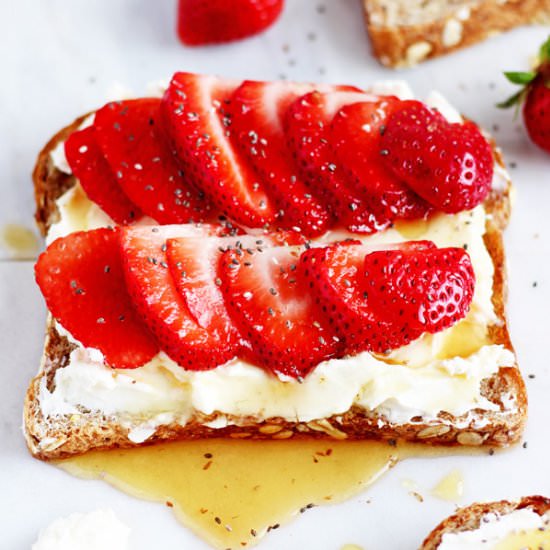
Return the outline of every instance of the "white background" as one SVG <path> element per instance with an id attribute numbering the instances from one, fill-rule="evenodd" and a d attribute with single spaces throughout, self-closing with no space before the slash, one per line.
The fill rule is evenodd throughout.
<path id="1" fill-rule="evenodd" d="M 550 441 L 548 437 L 550 390 L 550 327 L 547 310 L 550 303 L 550 157 L 531 145 L 513 112 L 499 112 L 493 105 L 513 91 L 501 75 L 502 70 L 525 68 L 550 28 L 525 28 L 503 35 L 463 52 L 398 73 L 380 67 L 371 56 L 358 0 L 290 0 L 281 20 L 265 34 L 243 42 L 219 47 L 188 49 L 177 43 L 173 29 L 175 6 L 172 0 L 33 0 L 0 0 L 0 226 L 13 221 L 33 228 L 33 201 L 30 175 L 37 152 L 55 131 L 84 112 L 96 108 L 112 96 L 115 81 L 142 95 L 149 81 L 169 78 L 175 70 L 211 72 L 237 77 L 343 82 L 361 86 L 378 79 L 406 78 L 421 97 L 433 88 L 440 90 L 464 113 L 493 131 L 509 162 L 517 190 L 517 203 L 506 237 L 510 268 L 509 312 L 512 334 L 524 373 L 537 375 L 527 379 L 530 401 L 530 418 L 524 439 L 529 445 L 491 456 L 417 460 L 400 464 L 365 494 L 342 504 L 313 509 L 292 523 L 268 535 L 259 547 L 267 549 L 314 547 L 318 550 L 334 550 L 351 541 L 368 549 L 416 549 L 427 532 L 456 506 L 429 496 L 429 488 L 456 466 L 464 474 L 465 494 L 458 504 L 538 493 L 550 495 Z M 165 507 L 129 498 L 99 482 L 81 481 L 28 456 L 21 432 L 21 412 L 25 387 L 39 365 L 45 308 L 33 281 L 32 262 L 0 261 L 0 501 L 1 549 L 28 550 L 41 528 L 60 515 L 109 506 L 132 528 L 132 550 L 160 547 L 164 550 L 203 549 L 207 546 L 177 524 Z M 402 480 L 413 479 L 426 499 L 421 503 L 409 495 Z M 10 254 L 4 249 L 0 256 L 6 260 Z"/>

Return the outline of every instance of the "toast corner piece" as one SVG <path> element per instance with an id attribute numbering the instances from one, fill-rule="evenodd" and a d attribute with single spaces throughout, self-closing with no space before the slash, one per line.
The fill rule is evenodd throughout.
<path id="1" fill-rule="evenodd" d="M 24 402 L 23 417 L 24 422 L 23 429 L 28 449 L 33 456 L 40 459 L 48 460 L 56 457 L 56 450 L 70 434 L 65 434 L 64 423 L 57 423 L 46 417 L 42 409 L 40 395 L 43 384 L 49 386 L 52 382 L 55 371 L 63 366 L 60 360 L 67 355 L 66 345 L 55 331 L 51 317 L 47 320 L 43 353 L 38 374 L 31 380 L 27 389 Z"/>
<path id="2" fill-rule="evenodd" d="M 520 25 L 550 22 L 550 0 L 512 0 L 504 3 L 498 0 L 483 0 L 474 3 L 465 1 L 452 3 L 431 1 L 425 2 L 402 0 L 363 0 L 367 30 L 370 37 L 374 54 L 383 65 L 394 68 L 411 67 L 427 59 L 446 54 L 481 41 Z"/>
<path id="3" fill-rule="evenodd" d="M 524 497 L 517 501 L 509 501 L 505 500 L 485 503 L 475 503 L 469 506 L 458 509 L 455 513 L 441 521 L 428 535 L 423 542 L 419 550 L 437 550 L 441 543 L 445 533 L 455 533 L 474 530 L 479 528 L 485 515 L 491 513 L 495 513 L 501 515 L 505 515 L 520 509 L 529 508 L 539 515 L 543 515 L 550 511 L 550 499 L 545 497 L 536 495 L 532 496 Z"/>

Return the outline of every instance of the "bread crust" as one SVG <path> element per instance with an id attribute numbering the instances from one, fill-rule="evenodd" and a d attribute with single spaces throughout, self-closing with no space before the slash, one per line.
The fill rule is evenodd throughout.
<path id="1" fill-rule="evenodd" d="M 422 544 L 420 550 L 436 550 L 441 543 L 442 538 L 445 533 L 455 533 L 474 530 L 479 528 L 483 517 L 487 514 L 492 513 L 496 513 L 500 515 L 505 515 L 521 509 L 529 508 L 539 515 L 543 515 L 550 511 L 550 499 L 542 496 L 532 496 L 524 497 L 517 501 L 510 501 L 506 500 L 484 503 L 475 503 L 469 506 L 459 509 L 452 515 L 446 518 L 436 527 L 431 531 Z"/>
<path id="2" fill-rule="evenodd" d="M 484 381 L 482 391 L 485 397 L 499 405 L 501 410 L 493 412 L 476 409 L 458 418 L 443 412 L 434 420 L 428 421 L 418 418 L 406 424 L 393 423 L 383 416 L 354 407 L 344 414 L 312 422 L 288 422 L 281 418 L 271 418 L 262 423 L 253 417 L 244 418 L 225 415 L 230 425 L 223 428 L 213 428 L 205 425 L 216 418 L 216 414 L 207 416 L 197 413 L 184 427 L 175 423 L 158 427 L 145 444 L 151 444 L 162 440 L 193 439 L 213 437 L 264 439 L 316 438 L 355 439 L 402 440 L 437 445 L 507 446 L 517 441 L 521 436 L 527 414 L 527 399 L 524 382 L 517 366 L 503 367 L 494 375 Z M 61 458 L 85 452 L 93 448 L 100 449 L 144 445 L 129 440 L 130 428 L 123 426 L 118 418 L 87 411 L 78 414 L 57 416 L 52 419 L 44 416 L 40 407 L 40 387 L 44 380 L 50 387 L 56 370 L 68 364 L 70 354 L 74 346 L 57 332 L 54 321 L 50 318 L 47 324 L 44 352 L 39 373 L 31 382 L 26 395 L 24 413 L 26 438 L 29 449 L 34 456 L 46 460 Z M 501 344 L 513 352 L 506 321 L 506 275 L 502 232 L 508 221 L 510 210 L 510 185 L 505 189 L 492 191 L 484 204 L 489 214 L 484 238 L 495 268 L 492 300 L 499 322 L 489 328 L 490 343 Z M 37 205 L 36 219 L 44 235 L 58 216 L 55 199 L 76 183 L 76 179 L 57 170 L 50 159 L 50 152 L 82 123 L 81 117 L 55 135 L 40 153 L 33 175 Z M 516 398 L 517 409 L 507 412 L 501 398 L 509 393 Z M 501 153 L 495 148 L 495 160 L 502 165 Z M 484 419 L 480 427 L 478 421 Z"/>
<path id="3" fill-rule="evenodd" d="M 445 54 L 465 47 L 520 25 L 550 22 L 550 0 L 509 0 L 504 2 L 497 0 L 483 0 L 476 2 L 455 2 L 456 6 L 445 9 L 438 17 L 413 24 L 388 21 L 378 0 L 363 0 L 367 28 L 371 41 L 374 54 L 383 65 L 395 68 L 412 66 L 427 59 Z"/>
<path id="4" fill-rule="evenodd" d="M 87 114 L 78 118 L 55 134 L 47 143 L 39 153 L 32 175 L 36 207 L 35 214 L 35 219 L 41 233 L 45 237 L 50 226 L 58 220 L 59 214 L 55 201 L 64 193 L 76 184 L 76 178 L 72 175 L 63 173 L 54 166 L 50 155 L 58 145 L 66 141 L 70 134 L 77 130 L 89 115 Z"/>

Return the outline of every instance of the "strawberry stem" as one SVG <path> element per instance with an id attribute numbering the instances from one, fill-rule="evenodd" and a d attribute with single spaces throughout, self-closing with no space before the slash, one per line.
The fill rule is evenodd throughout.
<path id="1" fill-rule="evenodd" d="M 541 64 L 545 62 L 546 61 L 550 61 L 550 35 L 547 40 L 545 42 L 541 47 L 539 51 L 539 57 Z"/>
<path id="2" fill-rule="evenodd" d="M 515 106 L 519 107 L 523 100 L 527 92 L 527 88 L 523 88 L 518 92 L 508 98 L 504 101 L 496 104 L 497 107 L 502 109 L 509 108 L 515 105 Z"/>
<path id="3" fill-rule="evenodd" d="M 536 72 L 518 72 L 510 71 L 508 72 L 504 72 L 505 77 L 513 84 L 524 85 L 528 84 L 534 80 L 536 76 Z"/>

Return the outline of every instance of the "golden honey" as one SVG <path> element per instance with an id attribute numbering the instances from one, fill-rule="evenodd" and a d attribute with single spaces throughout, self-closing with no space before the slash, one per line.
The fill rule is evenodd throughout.
<path id="1" fill-rule="evenodd" d="M 407 444 L 391 445 L 385 442 L 317 440 L 256 441 L 221 439 L 165 443 L 125 450 L 95 451 L 57 463 L 68 472 L 83 478 L 101 479 L 134 496 L 163 503 L 173 510 L 178 520 L 216 548 L 239 548 L 252 546 L 266 533 L 313 506 L 344 500 L 364 490 L 399 460 L 410 457 L 445 454 L 445 450 Z"/>

